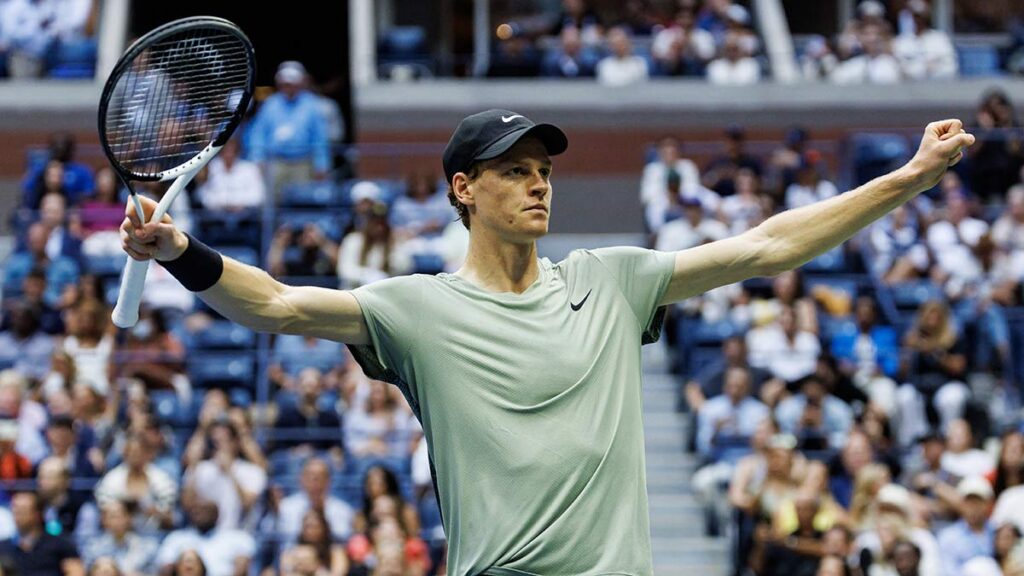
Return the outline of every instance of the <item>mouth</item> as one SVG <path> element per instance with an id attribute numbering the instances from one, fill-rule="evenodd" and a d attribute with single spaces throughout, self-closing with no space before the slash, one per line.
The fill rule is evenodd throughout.
<path id="1" fill-rule="evenodd" d="M 535 205 L 527 208 L 525 211 L 540 211 L 544 213 L 548 213 L 548 209 L 546 206 L 542 205 Z"/>

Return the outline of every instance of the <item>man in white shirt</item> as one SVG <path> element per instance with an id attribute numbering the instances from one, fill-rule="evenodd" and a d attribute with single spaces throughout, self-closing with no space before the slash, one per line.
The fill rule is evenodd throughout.
<path id="1" fill-rule="evenodd" d="M 218 528 L 218 505 L 214 502 L 197 499 L 187 511 L 192 525 L 170 532 L 165 538 L 157 553 L 156 562 L 161 574 L 173 573 L 173 567 L 182 553 L 188 550 L 195 550 L 203 561 L 208 576 L 244 576 L 248 574 L 250 561 L 256 550 L 255 540 L 248 534 L 239 530 Z"/>
<path id="2" fill-rule="evenodd" d="M 863 54 L 854 57 L 841 63 L 831 74 L 831 81 L 838 84 L 890 84 L 899 82 L 902 78 L 902 73 L 899 62 L 893 54 L 889 45 L 889 40 L 881 26 L 871 24 L 863 26 L 860 36 L 860 40 L 863 47 Z"/>
<path id="3" fill-rule="evenodd" d="M 684 217 L 670 221 L 662 226 L 658 234 L 655 249 L 661 251 L 672 251 L 686 249 L 701 245 L 705 243 L 719 240 L 729 236 L 729 231 L 726 225 L 719 221 L 706 217 L 701 201 L 696 198 L 683 198 L 682 203 L 684 210 Z"/>
<path id="4" fill-rule="evenodd" d="M 742 86 L 754 84 L 760 80 L 761 72 L 759 63 L 743 50 L 743 37 L 731 31 L 725 38 L 722 49 L 722 56 L 708 64 L 707 75 L 709 82 L 716 85 L 725 85 Z"/>
<path id="5" fill-rule="evenodd" d="M 207 177 L 205 182 L 197 191 L 201 204 L 208 210 L 225 211 L 232 212 L 261 206 L 265 198 L 265 186 L 258 164 L 239 158 L 240 146 L 237 139 L 231 139 L 226 143 L 218 156 L 211 161 L 207 169 Z"/>
<path id="6" fill-rule="evenodd" d="M 319 458 L 310 458 L 304 465 L 300 480 L 301 490 L 283 499 L 279 506 L 278 531 L 286 540 L 291 541 L 297 538 L 301 530 L 303 518 L 308 510 L 313 507 L 323 510 L 333 536 L 335 540 L 344 541 L 352 534 L 353 509 L 346 503 L 330 494 L 331 470 L 327 462 Z"/>
<path id="7" fill-rule="evenodd" d="M 670 203 L 668 192 L 669 173 L 674 171 L 679 176 L 679 197 L 684 198 L 698 198 L 709 212 L 716 212 L 722 200 L 715 192 L 702 187 L 699 171 L 696 165 L 692 160 L 680 157 L 680 143 L 674 136 L 664 136 L 657 143 L 658 159 L 647 164 L 643 170 L 640 189 L 640 199 L 645 209 L 645 218 L 650 231 L 657 231 L 664 222 L 664 214 Z"/>
<path id="8" fill-rule="evenodd" d="M 912 79 L 948 79 L 957 77 L 958 67 L 957 57 L 951 38 L 944 32 L 931 27 L 931 8 L 926 0 L 911 0 L 907 5 L 907 10 L 912 14 L 914 27 L 912 32 L 898 36 L 893 43 L 893 52 L 901 64 L 905 77 Z"/>
<path id="9" fill-rule="evenodd" d="M 186 473 L 186 486 L 196 491 L 199 497 L 215 502 L 219 509 L 218 528 L 225 529 L 243 528 L 256 524 L 253 511 L 267 486 L 267 476 L 263 468 L 239 457 L 240 448 L 238 434 L 234 427 L 226 420 L 216 422 L 210 426 L 209 435 L 215 450 L 211 458 L 201 461 Z"/>
<path id="10" fill-rule="evenodd" d="M 997 219 L 992 228 L 992 239 L 1000 249 L 1010 252 L 1024 252 L 1024 183 L 1015 185 L 1007 191 L 1007 204 L 1002 215 Z"/>
<path id="11" fill-rule="evenodd" d="M 597 78 L 600 83 L 607 86 L 624 86 L 647 80 L 649 74 L 647 62 L 644 58 L 633 54 L 632 42 L 627 31 L 624 27 L 615 27 L 610 30 L 607 36 L 612 54 L 601 60 L 597 65 Z"/>
<path id="12" fill-rule="evenodd" d="M 747 345 L 749 352 L 749 361 L 751 366 L 768 369 L 773 376 L 792 383 L 816 371 L 818 358 L 821 352 L 820 342 L 814 334 L 804 331 L 798 331 L 794 312 L 791 306 L 785 305 L 780 310 L 778 322 L 750 330 L 747 335 Z"/>

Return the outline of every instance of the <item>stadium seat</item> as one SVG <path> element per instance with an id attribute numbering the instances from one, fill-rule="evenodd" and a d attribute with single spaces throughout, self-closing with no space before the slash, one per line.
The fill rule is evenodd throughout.
<path id="1" fill-rule="evenodd" d="M 247 246 L 217 246 L 214 249 L 224 255 L 245 264 L 253 266 L 260 266 L 259 252 L 255 249 Z"/>
<path id="2" fill-rule="evenodd" d="M 897 308 L 901 310 L 915 310 L 923 303 L 930 300 L 943 298 L 943 293 L 940 287 L 927 280 L 923 280 L 894 284 L 889 287 L 894 302 Z"/>
<path id="3" fill-rule="evenodd" d="M 195 333 L 191 339 L 190 348 L 198 350 L 219 349 L 249 349 L 254 347 L 256 343 L 256 333 L 228 320 L 216 320 L 204 329 Z"/>
<path id="4" fill-rule="evenodd" d="M 959 71 L 962 76 L 997 76 L 1003 74 L 1000 64 L 1000 57 L 997 47 L 989 43 L 983 44 L 957 45 L 957 51 L 959 62 Z"/>
<path id="5" fill-rule="evenodd" d="M 318 226 L 325 236 L 338 243 L 352 220 L 351 212 L 337 210 L 281 210 L 278 215 L 277 226 L 286 225 L 297 231 L 302 229 L 307 224 L 312 223 Z"/>
<path id="6" fill-rule="evenodd" d="M 378 42 L 377 56 L 378 64 L 381 68 L 381 74 L 393 74 L 393 68 L 400 67 L 406 67 L 420 75 L 432 76 L 435 70 L 435 63 L 429 48 L 425 28 L 418 26 L 394 26 L 381 32 Z"/>
<path id="7" fill-rule="evenodd" d="M 896 168 L 909 159 L 911 150 L 905 137 L 898 134 L 872 133 L 861 133 L 854 135 L 851 139 L 851 148 L 853 152 L 853 162 L 856 185 L 861 185 Z"/>
<path id="8" fill-rule="evenodd" d="M 105 277 L 120 276 L 121 273 L 127 260 L 127 254 L 123 253 L 112 255 L 82 256 L 84 271 L 98 276 Z"/>
<path id="9" fill-rule="evenodd" d="M 806 263 L 803 267 L 803 271 L 814 272 L 840 272 L 846 270 L 846 256 L 843 246 L 839 246 L 818 256 Z"/>
<path id="10" fill-rule="evenodd" d="M 284 188 L 279 206 L 292 208 L 301 207 L 313 208 L 340 207 L 345 204 L 346 196 L 342 188 L 331 182 L 310 182 L 292 184 Z"/>
<path id="11" fill-rule="evenodd" d="M 336 289 L 339 285 L 339 281 L 337 277 L 333 276 L 286 276 L 279 278 L 279 282 L 292 286 L 314 286 L 324 288 Z"/>
<path id="12" fill-rule="evenodd" d="M 244 387 L 249 388 L 255 385 L 255 376 L 254 357 L 251 353 L 237 352 L 220 352 L 218 353 L 194 353 L 189 355 L 188 362 L 189 373 L 194 387 L 203 388 L 225 388 Z"/>

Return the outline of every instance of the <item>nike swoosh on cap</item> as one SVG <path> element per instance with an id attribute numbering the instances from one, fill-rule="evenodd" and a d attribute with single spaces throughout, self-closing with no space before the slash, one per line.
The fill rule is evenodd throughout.
<path id="1" fill-rule="evenodd" d="M 507 123 L 513 120 L 513 119 L 522 117 L 524 116 L 520 115 L 516 114 L 517 115 L 505 116 L 501 116 L 501 120 L 505 123 Z"/>

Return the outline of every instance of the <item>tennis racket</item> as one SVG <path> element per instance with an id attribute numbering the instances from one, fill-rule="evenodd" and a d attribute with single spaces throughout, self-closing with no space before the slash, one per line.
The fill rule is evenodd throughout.
<path id="1" fill-rule="evenodd" d="M 99 134 L 103 148 L 112 165 L 128 188 L 141 222 L 147 222 L 142 206 L 130 182 L 173 181 L 153 212 L 152 221 L 159 221 L 184 187 L 222 148 L 239 124 L 250 102 L 254 87 L 255 63 L 253 47 L 242 31 L 228 20 L 206 16 L 185 18 L 160 26 L 134 42 L 116 64 L 104 87 L 98 113 Z M 129 259 L 123 273 L 117 303 L 111 317 L 115 325 L 123 328 L 135 325 L 149 262 Z"/>

